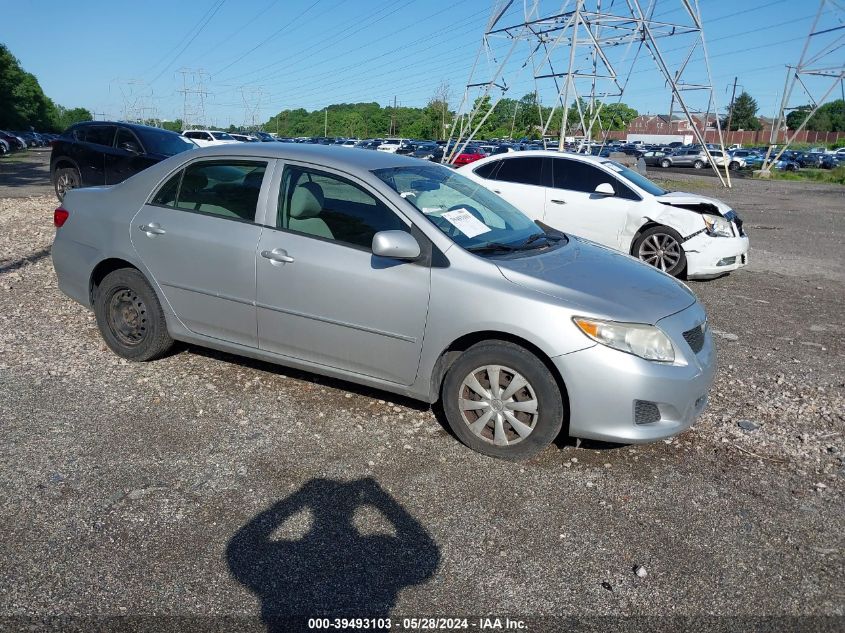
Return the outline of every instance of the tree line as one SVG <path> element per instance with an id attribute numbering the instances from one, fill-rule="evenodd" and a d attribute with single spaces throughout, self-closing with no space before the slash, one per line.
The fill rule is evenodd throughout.
<path id="1" fill-rule="evenodd" d="M 266 122 L 263 129 L 283 137 L 319 136 L 362 138 L 393 136 L 412 138 L 443 139 L 448 137 L 452 129 L 455 112 L 449 109 L 449 88 L 442 83 L 425 107 L 383 106 L 375 102 L 333 104 L 319 110 L 294 109 L 281 111 Z M 493 105 L 488 97 L 477 99 L 473 106 L 478 110 L 474 120 L 477 124 L 487 115 L 476 136 L 478 138 L 540 138 L 545 125 L 548 134 L 557 135 L 560 131 L 562 119 L 559 111 L 553 117 L 553 108 L 540 103 L 536 93 L 529 93 L 519 99 L 503 98 Z M 589 103 L 582 99 L 580 105 L 586 121 L 593 121 L 593 136 L 600 129 L 622 130 L 638 115 L 637 111 L 623 103 L 597 104 L 592 112 Z M 577 105 L 573 104 L 567 114 L 566 130 L 570 132 L 581 126 Z"/>
<path id="2" fill-rule="evenodd" d="M 91 112 L 84 108 L 66 108 L 55 103 L 45 95 L 36 77 L 22 68 L 18 59 L 14 57 L 4 44 L 0 44 L 0 129 L 26 130 L 31 127 L 38 131 L 51 132 L 60 132 L 75 122 L 93 119 Z"/>
<path id="3" fill-rule="evenodd" d="M 734 99 L 732 104 L 728 106 L 727 113 L 722 122 L 723 129 L 734 131 L 739 130 L 760 130 L 762 126 L 757 115 L 758 105 L 755 99 L 745 90 Z M 845 100 L 839 99 L 823 104 L 819 109 L 807 122 L 804 128 L 809 131 L 828 132 L 845 132 Z M 792 109 L 786 116 L 787 129 L 794 130 L 798 129 L 812 110 L 812 105 L 805 105 Z"/>

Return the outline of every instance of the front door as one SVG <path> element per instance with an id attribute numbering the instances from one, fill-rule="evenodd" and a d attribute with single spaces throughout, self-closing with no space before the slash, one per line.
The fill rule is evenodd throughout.
<path id="1" fill-rule="evenodd" d="M 429 266 L 374 256 L 371 251 L 372 235 L 381 230 L 410 230 L 409 223 L 362 184 L 337 174 L 289 165 L 283 171 L 275 228 L 266 228 L 261 237 L 256 259 L 259 348 L 314 363 L 406 385 L 412 384 L 416 378 L 427 315 L 430 281 Z"/>
<path id="2" fill-rule="evenodd" d="M 586 162 L 556 157 L 552 159 L 553 186 L 546 190 L 546 205 L 545 222 L 552 227 L 616 249 L 622 248 L 622 235 L 627 225 L 628 213 L 637 196 L 617 179 L 601 169 Z M 602 183 L 612 184 L 616 195 L 610 196 L 595 193 L 595 188 Z"/>
<path id="3" fill-rule="evenodd" d="M 190 330 L 198 334 L 257 348 L 255 298 L 255 253 L 263 227 L 254 221 L 262 181 L 267 165 L 266 161 L 231 159 L 216 159 L 194 162 L 168 180 L 132 220 L 131 238 L 138 255 L 149 270 L 178 318 Z"/>

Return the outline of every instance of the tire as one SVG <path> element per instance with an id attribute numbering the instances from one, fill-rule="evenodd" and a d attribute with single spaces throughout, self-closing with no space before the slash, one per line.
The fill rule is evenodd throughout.
<path id="1" fill-rule="evenodd" d="M 55 171 L 53 181 L 56 194 L 59 201 L 63 201 L 64 196 L 66 192 L 81 185 L 81 177 L 77 168 L 60 168 Z"/>
<path id="2" fill-rule="evenodd" d="M 704 162 L 700 160 L 696 160 L 693 164 L 693 167 L 696 169 L 702 169 L 704 165 Z"/>
<path id="3" fill-rule="evenodd" d="M 669 168 L 671 165 L 671 161 L 667 159 L 663 159 L 660 163 L 660 166 L 663 168 Z"/>
<path id="4" fill-rule="evenodd" d="M 737 171 L 739 168 L 739 163 L 736 161 L 731 161 L 728 166 L 729 170 L 732 171 Z"/>
<path id="5" fill-rule="evenodd" d="M 632 250 L 632 254 L 643 262 L 653 266 L 675 277 L 679 277 L 685 271 L 687 262 L 682 245 L 682 238 L 678 232 L 668 227 L 662 225 L 649 228 L 645 231 L 635 240 Z"/>
<path id="6" fill-rule="evenodd" d="M 443 382 L 441 393 L 443 408 L 451 428 L 460 441 L 472 449 L 485 455 L 511 461 L 525 460 L 535 456 L 551 444 L 561 431 L 564 415 L 563 399 L 555 378 L 546 366 L 533 354 L 522 347 L 505 341 L 488 341 L 471 346 L 450 367 Z M 506 396 L 508 388 L 519 377 L 526 383 L 506 398 L 489 398 L 492 395 Z M 497 373 L 499 394 L 491 393 L 493 371 Z M 468 385 L 475 378 L 476 386 L 486 397 Z M 463 405 L 471 401 L 486 404 Z M 487 416 L 486 424 L 480 419 Z"/>
<path id="7" fill-rule="evenodd" d="M 103 279 L 98 288 L 94 300 L 94 309 L 99 330 L 108 347 L 120 357 L 139 362 L 149 361 L 163 356 L 174 343 L 167 330 L 165 315 L 154 291 L 141 272 L 133 268 L 123 268 L 110 273 Z"/>

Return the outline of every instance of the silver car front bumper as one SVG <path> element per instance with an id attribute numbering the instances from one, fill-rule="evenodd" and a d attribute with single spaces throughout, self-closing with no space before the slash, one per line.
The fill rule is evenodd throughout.
<path id="1" fill-rule="evenodd" d="M 714 380 L 716 367 L 715 349 L 709 329 L 705 332 L 701 349 L 696 354 L 683 336 L 705 321 L 704 310 L 697 303 L 686 310 L 661 320 L 657 324 L 672 340 L 677 355 L 674 363 L 657 363 L 600 345 L 552 359 L 564 380 L 568 393 L 570 407 L 569 434 L 574 437 L 624 443 L 643 443 L 674 436 L 690 427 L 706 406 L 708 392 Z"/>

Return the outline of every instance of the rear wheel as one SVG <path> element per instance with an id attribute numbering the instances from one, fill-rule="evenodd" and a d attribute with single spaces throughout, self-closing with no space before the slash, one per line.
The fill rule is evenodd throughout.
<path id="1" fill-rule="evenodd" d="M 132 268 L 124 268 L 109 273 L 100 284 L 97 290 L 94 302 L 94 309 L 99 329 L 107 345 L 118 355 L 129 360 L 138 361 L 147 361 L 163 356 L 174 343 L 167 330 L 164 313 L 154 291 L 140 271 Z"/>
<path id="2" fill-rule="evenodd" d="M 55 191 L 60 203 L 68 191 L 81 185 L 81 178 L 77 169 L 73 168 L 58 168 L 55 173 L 54 180 Z"/>
<path id="3" fill-rule="evenodd" d="M 731 161 L 728 166 L 730 171 L 735 171 L 739 169 L 739 162 L 735 161 Z"/>
<path id="4" fill-rule="evenodd" d="M 472 346 L 457 359 L 446 374 L 442 389 L 443 406 L 451 429 L 464 444 L 485 455 L 513 461 L 527 459 L 541 452 L 557 437 L 562 427 L 564 412 L 563 400 L 556 381 L 547 367 L 533 354 L 520 346 L 504 341 L 490 341 Z"/>
<path id="5" fill-rule="evenodd" d="M 693 165 L 694 168 L 697 169 L 702 169 L 704 165 L 704 162 L 700 160 L 696 160 Z"/>
<path id="6" fill-rule="evenodd" d="M 640 260 L 661 270 L 673 276 L 680 276 L 686 267 L 686 258 L 682 245 L 682 238 L 678 232 L 666 226 L 657 226 L 644 231 L 637 239 L 634 244 L 633 253 Z"/>
<path id="7" fill-rule="evenodd" d="M 664 168 L 669 168 L 671 165 L 671 161 L 667 159 L 663 159 L 660 164 L 661 167 Z"/>

